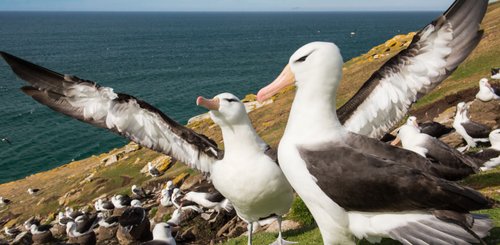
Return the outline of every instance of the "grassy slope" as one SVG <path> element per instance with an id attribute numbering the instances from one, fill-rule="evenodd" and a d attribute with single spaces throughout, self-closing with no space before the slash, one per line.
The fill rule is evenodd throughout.
<path id="1" fill-rule="evenodd" d="M 53 170 L 33 175 L 21 180 L 0 185 L 0 194 L 10 199 L 16 204 L 0 208 L 0 224 L 2 219 L 9 220 L 14 217 L 20 216 L 9 223 L 24 221 L 29 215 L 38 214 L 45 216 L 56 211 L 59 206 L 58 199 L 71 190 L 80 191 L 67 204 L 71 206 L 78 207 L 87 205 L 90 201 L 103 194 L 122 193 L 127 193 L 131 184 L 147 184 L 149 178 L 139 172 L 146 162 L 161 155 L 146 149 L 141 149 L 127 155 L 126 159 L 121 160 L 110 167 L 105 167 L 99 162 L 109 154 L 103 154 L 62 166 Z M 421 107 L 433 102 L 446 95 L 456 92 L 465 88 L 476 87 L 480 77 L 485 76 L 489 73 L 489 68 L 500 64 L 500 44 L 497 38 L 499 29 L 500 3 L 490 5 L 489 12 L 483 23 L 485 34 L 484 40 L 465 63 L 447 80 L 434 91 L 419 102 L 415 107 Z M 283 132 L 294 93 L 293 87 L 277 96 L 274 103 L 252 112 L 250 116 L 259 134 L 272 146 L 276 146 Z M 390 49 L 389 55 L 379 59 L 370 58 L 374 54 L 386 49 L 384 45 L 376 48 L 364 55 L 347 62 L 344 68 L 344 78 L 339 89 L 338 105 L 344 103 L 370 75 L 375 70 L 387 59 L 398 52 L 401 42 Z M 470 178 L 465 183 L 480 189 L 486 194 L 498 199 L 498 183 L 494 177 L 500 175 L 498 169 L 494 171 Z M 298 241 L 302 244 L 321 244 L 320 232 L 313 226 L 309 226 L 301 230 L 285 233 L 289 240 Z M 220 130 L 209 119 L 189 126 L 221 142 Z M 176 164 L 163 179 L 172 178 L 183 172 L 194 173 L 182 164 Z M 275 234 L 256 234 L 256 244 L 270 243 L 275 238 Z M 25 190 L 31 186 L 43 189 L 37 197 L 30 197 Z M 500 226 L 500 209 L 486 210 Z M 228 244 L 243 244 L 244 239 L 229 240 Z M 93 181 L 88 182 L 83 181 L 90 173 L 94 173 Z M 496 240 L 500 236 L 495 232 Z"/>

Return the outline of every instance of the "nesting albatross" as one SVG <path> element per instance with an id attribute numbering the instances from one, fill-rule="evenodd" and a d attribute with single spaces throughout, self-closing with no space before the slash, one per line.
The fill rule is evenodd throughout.
<path id="1" fill-rule="evenodd" d="M 463 178 L 478 172 L 479 168 L 473 159 L 468 156 L 463 155 L 458 151 L 437 139 L 431 136 L 420 132 L 416 117 L 410 116 L 407 120 L 406 124 L 400 127 L 397 137 L 391 144 L 394 145 L 401 141 L 403 148 L 410 150 L 422 156 L 439 165 L 445 165 L 449 166 L 449 171 L 456 170 L 446 179 L 455 180 Z M 457 179 L 453 179 L 453 177 L 457 177 Z"/>
<path id="2" fill-rule="evenodd" d="M 464 149 L 465 151 L 471 147 L 476 147 L 478 142 L 487 142 L 489 141 L 488 137 L 491 130 L 491 128 L 486 125 L 471 120 L 468 116 L 468 108 L 470 104 L 468 105 L 463 102 L 459 102 L 456 107 L 456 114 L 454 119 L 453 126 L 458 134 L 460 134 L 467 144 Z"/>
<path id="3" fill-rule="evenodd" d="M 479 82 L 479 90 L 475 97 L 480 100 L 484 102 L 487 102 L 493 100 L 499 100 L 500 98 L 500 91 L 498 91 L 489 84 L 488 79 L 484 78 L 481 78 Z"/>

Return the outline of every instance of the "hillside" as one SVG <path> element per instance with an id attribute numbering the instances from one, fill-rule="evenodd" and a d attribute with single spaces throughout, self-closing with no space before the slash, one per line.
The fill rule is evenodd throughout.
<path id="1" fill-rule="evenodd" d="M 179 184 L 182 180 L 194 178 L 198 173 L 179 163 L 172 163 L 164 155 L 130 144 L 122 148 L 61 166 L 52 170 L 32 175 L 23 179 L 0 185 L 0 195 L 9 198 L 13 205 L 0 207 L 0 226 L 9 226 L 15 223 L 21 223 L 31 216 L 52 217 L 62 206 L 80 207 L 87 206 L 98 197 L 122 193 L 130 193 L 130 185 L 135 184 L 151 188 L 165 183 L 167 179 L 175 179 Z M 484 38 L 468 59 L 443 83 L 413 106 L 411 113 L 422 119 L 432 119 L 461 100 L 469 101 L 473 99 L 480 78 L 489 77 L 490 67 L 500 67 L 500 41 L 499 37 L 500 11 L 500 2 L 491 4 L 481 27 L 485 30 Z M 344 75 L 338 92 L 337 105 L 341 105 L 347 101 L 370 75 L 387 60 L 408 45 L 414 33 L 397 36 L 374 48 L 365 54 L 346 62 L 343 69 Z M 284 130 L 295 88 L 291 88 L 274 97 L 274 102 L 250 112 L 250 117 L 260 136 L 272 146 L 276 147 Z M 485 194 L 500 201 L 500 182 L 498 177 L 500 168 L 467 179 L 464 183 L 481 191 Z M 301 229 L 285 233 L 285 237 L 292 241 L 298 241 L 302 244 L 316 244 L 321 241 L 319 232 L 314 225 L 305 225 Z M 190 122 L 189 127 L 210 137 L 223 146 L 220 131 L 209 118 Z M 140 172 L 149 160 L 157 162 L 169 171 L 159 178 L 152 178 Z M 255 244 L 271 243 L 276 235 L 263 233 L 256 236 Z M 500 227 L 500 209 L 484 211 L 495 219 L 496 225 Z M 497 227 L 489 241 L 494 244 L 500 238 L 500 229 Z M 40 188 L 40 193 L 33 197 L 26 192 L 27 188 Z M 245 237 L 230 241 L 226 244 L 246 244 Z M 115 163 L 107 159 L 116 157 Z M 306 212 L 297 215 L 308 216 Z"/>

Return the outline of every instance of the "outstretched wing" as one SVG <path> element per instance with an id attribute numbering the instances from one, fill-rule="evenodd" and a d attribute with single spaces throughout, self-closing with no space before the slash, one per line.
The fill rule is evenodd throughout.
<path id="1" fill-rule="evenodd" d="M 22 87 L 22 91 L 36 100 L 56 111 L 98 127 L 105 128 L 121 135 L 145 147 L 171 156 L 189 165 L 204 172 L 210 172 L 210 164 L 222 157 L 223 152 L 217 148 L 217 144 L 205 136 L 197 133 L 171 119 L 159 110 L 145 102 L 126 94 L 115 93 L 112 88 L 100 86 L 94 82 L 69 75 L 63 75 L 1 51 L 0 54 L 7 62 L 18 76 L 32 85 Z"/>
<path id="2" fill-rule="evenodd" d="M 408 48 L 402 51 L 388 61 L 366 81 L 357 93 L 345 104 L 337 110 L 339 119 L 349 131 L 375 138 L 380 138 L 397 123 L 402 119 L 414 102 L 434 88 L 452 73 L 458 66 L 472 51 L 477 45 L 481 39 L 483 32 L 479 30 L 481 21 L 484 16 L 488 4 L 488 0 L 456 0 L 450 8 L 442 15 L 417 33 Z"/>

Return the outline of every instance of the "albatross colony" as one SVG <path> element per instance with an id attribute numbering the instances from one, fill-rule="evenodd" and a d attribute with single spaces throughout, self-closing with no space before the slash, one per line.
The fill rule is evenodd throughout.
<path id="1" fill-rule="evenodd" d="M 351 100 L 357 101 L 357 107 L 347 104 L 335 112 L 336 90 L 341 78 L 343 61 L 338 47 L 334 43 L 318 42 L 309 43 L 297 50 L 290 58 L 288 65 L 274 82 L 259 91 L 257 98 L 262 102 L 284 87 L 295 83 L 297 88 L 287 125 L 278 149 L 280 167 L 294 189 L 302 198 L 314 217 L 322 235 L 324 244 L 355 244 L 354 237 L 376 242 L 383 237 L 388 237 L 406 244 L 465 244 L 481 242 L 492 227 L 492 221 L 487 217 L 468 213 L 475 210 L 492 208 L 493 202 L 474 190 L 432 175 L 429 169 L 415 167 L 423 157 L 412 152 L 400 155 L 408 150 L 398 149 L 365 136 L 379 137 L 405 114 L 409 104 L 447 77 L 468 55 L 477 45 L 483 33 L 478 30 L 489 1 L 469 0 L 457 0 L 444 14 L 417 33 L 409 47 L 390 60 L 377 71 Z"/>

